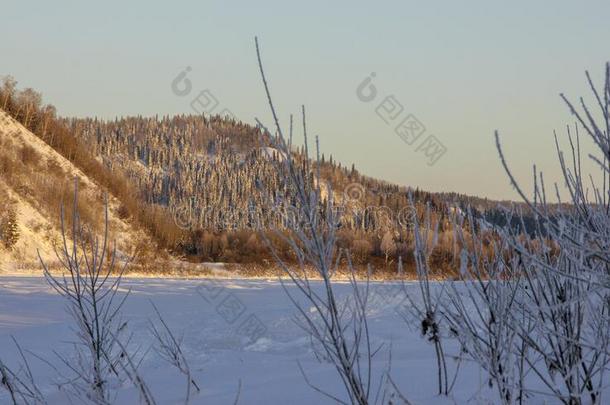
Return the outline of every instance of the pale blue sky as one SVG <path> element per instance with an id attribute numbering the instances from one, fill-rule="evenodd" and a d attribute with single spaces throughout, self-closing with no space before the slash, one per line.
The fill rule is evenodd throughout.
<path id="1" fill-rule="evenodd" d="M 303 103 L 307 106 L 311 132 L 320 136 L 323 151 L 348 164 L 354 163 L 364 174 L 433 191 L 455 191 L 494 198 L 516 198 L 497 160 L 492 134 L 497 127 L 504 136 L 505 151 L 518 177 L 528 184 L 533 161 L 546 170 L 548 179 L 558 179 L 551 131 L 573 121 L 557 95 L 562 91 L 574 97 L 587 94 L 583 72 L 588 68 L 596 78 L 601 78 L 604 62 L 610 58 L 608 51 L 610 2 L 547 1 L 497 2 L 486 1 L 446 2 L 397 1 L 387 2 L 194 1 L 190 2 L 108 1 L 97 3 L 78 1 L 11 1 L 1 5 L 0 74 L 13 74 L 22 86 L 34 87 L 64 115 L 112 117 L 123 115 L 190 113 L 190 101 L 201 90 L 210 89 L 219 101 L 220 108 L 228 108 L 240 119 L 253 123 L 256 116 L 271 124 L 256 65 L 253 36 L 260 36 L 266 69 L 280 114 L 285 118 Z M 362 103 L 356 96 L 356 86 L 372 72 L 376 72 L 375 85 L 381 96 L 392 94 L 428 128 L 426 134 L 434 134 L 447 148 L 446 154 L 431 168 L 423 155 L 402 141 L 375 113 L 375 103 Z M 170 82 L 188 65 L 194 92 L 182 98 L 172 93 Z"/>

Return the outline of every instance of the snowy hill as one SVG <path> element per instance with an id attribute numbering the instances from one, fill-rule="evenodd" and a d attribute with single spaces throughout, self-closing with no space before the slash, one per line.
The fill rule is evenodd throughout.
<path id="1" fill-rule="evenodd" d="M 61 202 L 69 209 L 72 203 L 72 191 L 74 179 L 78 179 L 80 193 L 79 210 L 83 211 L 83 220 L 98 230 L 102 223 L 104 190 L 73 164 L 7 114 L 0 109 L 0 214 L 5 218 L 9 212 L 13 213 L 18 236 L 13 246 L 7 247 L 5 241 L 0 241 L 0 272 L 13 272 L 19 270 L 39 269 L 37 250 L 43 258 L 52 262 L 55 258 L 54 247 L 61 239 L 59 219 Z M 143 238 L 142 234 L 120 218 L 118 214 L 119 201 L 111 195 L 109 197 L 111 234 L 115 237 L 119 249 L 128 252 L 132 251 L 135 241 Z"/>

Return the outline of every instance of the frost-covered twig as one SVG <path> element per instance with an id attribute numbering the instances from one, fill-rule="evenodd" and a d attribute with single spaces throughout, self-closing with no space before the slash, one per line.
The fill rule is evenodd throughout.
<path id="1" fill-rule="evenodd" d="M 119 340 L 118 336 L 111 332 L 109 332 L 111 342 L 117 346 L 119 350 L 119 360 L 116 365 L 118 369 L 119 367 L 136 388 L 139 394 L 140 402 L 146 405 L 156 405 L 156 401 L 146 382 L 141 375 L 131 353 L 127 350 L 126 345 Z"/>
<path id="2" fill-rule="evenodd" d="M 317 148 L 316 170 L 314 174 L 309 166 L 305 112 L 303 107 L 303 130 L 305 149 L 302 165 L 297 163 L 282 131 L 269 89 L 262 65 L 257 39 L 256 48 L 261 76 L 278 136 L 271 142 L 283 157 L 276 165 L 285 176 L 290 192 L 290 199 L 287 203 L 299 213 L 299 224 L 290 224 L 288 233 L 277 230 L 276 235 L 289 246 L 298 263 L 296 268 L 286 263 L 271 241 L 263 234 L 275 259 L 301 297 L 305 298 L 307 304 L 302 304 L 282 279 L 282 285 L 298 312 L 299 324 L 320 346 L 337 370 L 351 403 L 358 404 L 368 404 L 371 389 L 372 369 L 371 361 L 372 353 L 366 311 L 368 292 L 368 280 L 361 286 L 356 280 L 355 271 L 351 265 L 349 252 L 340 253 L 336 246 L 336 231 L 339 216 L 333 204 L 333 193 L 329 184 L 325 184 L 326 192 L 325 200 L 321 196 L 322 184 L 320 176 L 319 148 Z M 332 278 L 343 255 L 350 269 L 349 278 L 351 293 L 341 301 L 338 296 Z M 306 274 L 311 267 L 322 280 L 322 291 L 318 291 Z M 269 135 L 260 122 L 261 129 L 265 135 Z M 330 398 L 337 396 L 326 393 Z"/>
<path id="3" fill-rule="evenodd" d="M 8 391 L 13 405 L 24 404 L 37 404 L 42 405 L 47 403 L 42 393 L 39 389 L 35 381 L 28 361 L 25 356 L 21 347 L 14 337 L 11 337 L 16 347 L 22 362 L 19 367 L 19 371 L 14 371 L 0 360 L 0 385 Z"/>
<path id="4" fill-rule="evenodd" d="M 522 284 L 517 300 L 521 317 L 514 316 L 511 324 L 532 355 L 523 358 L 530 369 L 560 401 L 567 404 L 600 403 L 606 374 L 610 365 L 608 346 L 610 342 L 610 74 L 610 64 L 606 64 L 604 84 L 599 92 L 587 71 L 587 80 L 601 113 L 601 119 L 597 119 L 581 97 L 580 102 L 581 112 L 562 93 L 561 97 L 578 123 L 574 131 L 568 127 L 567 136 L 570 146 L 570 153 L 566 155 L 555 138 L 555 143 L 569 204 L 561 204 L 560 188 L 555 184 L 555 192 L 559 205 L 548 204 L 543 176 L 534 168 L 534 190 L 532 198 L 528 198 L 509 169 L 496 131 L 496 142 L 501 161 L 512 184 L 536 217 L 536 228 L 533 235 L 527 235 L 506 227 L 502 240 L 508 244 L 519 259 Z M 588 155 L 599 171 L 597 179 L 584 173 L 582 167 L 579 128 L 583 128 L 596 147 L 597 153 Z"/>
<path id="5" fill-rule="evenodd" d="M 156 306 L 151 302 L 162 328 L 158 328 L 151 320 L 150 325 L 150 329 L 157 343 L 157 349 L 162 358 L 175 367 L 186 377 L 187 385 L 185 403 L 189 404 L 191 396 L 191 384 L 200 393 L 200 388 L 193 378 L 187 359 L 182 349 L 181 341 L 176 338 L 167 324 Z"/>
<path id="6" fill-rule="evenodd" d="M 413 215 L 413 229 L 415 245 L 414 253 L 420 300 L 410 294 L 403 284 L 403 290 L 406 298 L 410 305 L 408 307 L 417 320 L 421 327 L 421 335 L 434 345 L 437 369 L 438 394 L 448 395 L 451 389 L 449 381 L 447 362 L 442 340 L 440 308 L 442 303 L 445 287 L 442 283 L 439 291 L 430 287 L 430 277 L 433 272 L 430 265 L 430 257 L 438 242 L 438 221 L 433 229 L 430 214 L 430 207 L 427 205 L 423 224 L 421 224 L 417 215 Z M 416 211 L 412 196 L 409 196 L 411 208 L 415 213 Z M 405 313 L 401 313 L 407 323 L 411 323 L 413 319 L 408 319 Z M 399 263 L 399 273 L 402 273 L 402 264 Z"/>
<path id="7" fill-rule="evenodd" d="M 464 355 L 478 363 L 488 374 L 490 383 L 496 386 L 501 401 L 504 405 L 523 401 L 523 372 L 521 355 L 526 353 L 518 349 L 520 345 L 519 335 L 511 323 L 518 308 L 516 298 L 520 291 L 519 263 L 514 256 L 510 254 L 510 247 L 494 232 L 485 232 L 477 225 L 469 208 L 466 217 L 455 213 L 453 220 L 453 227 L 456 240 L 462 247 L 460 269 L 460 282 L 448 282 L 447 298 L 443 303 L 441 311 L 444 319 L 448 322 L 450 332 L 460 343 Z"/>
<path id="8" fill-rule="evenodd" d="M 68 303 L 68 310 L 76 323 L 78 342 L 75 346 L 76 361 L 60 357 L 61 361 L 75 374 L 66 385 L 75 396 L 99 404 L 111 403 L 112 395 L 109 385 L 110 378 L 120 378 L 117 366 L 121 360 L 118 337 L 126 327 L 126 323 L 120 320 L 120 312 L 128 293 L 121 298 L 117 298 L 122 275 L 127 265 L 128 261 L 116 272 L 116 245 L 108 257 L 109 245 L 109 230 L 108 201 L 105 205 L 104 234 L 101 240 L 81 224 L 78 209 L 78 183 L 75 178 L 75 184 L 72 221 L 71 244 L 66 230 L 63 204 L 61 210 L 62 247 L 56 250 L 56 255 L 65 272 L 61 277 L 53 274 L 39 254 L 46 280 Z"/>

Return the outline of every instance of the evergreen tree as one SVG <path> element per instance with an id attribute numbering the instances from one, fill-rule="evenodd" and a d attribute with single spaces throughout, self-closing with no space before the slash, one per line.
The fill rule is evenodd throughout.
<path id="1" fill-rule="evenodd" d="M 2 231 L 2 239 L 4 246 L 8 249 L 12 249 L 19 239 L 20 234 L 18 226 L 16 212 L 12 209 L 10 209 L 6 218 L 3 222 L 0 230 Z"/>

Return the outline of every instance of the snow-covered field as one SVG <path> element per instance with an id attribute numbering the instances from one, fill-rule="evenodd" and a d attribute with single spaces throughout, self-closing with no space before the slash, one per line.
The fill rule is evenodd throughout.
<path id="1" fill-rule="evenodd" d="M 155 303 L 175 333 L 184 336 L 183 347 L 187 354 L 196 381 L 203 390 L 192 398 L 192 403 L 233 404 L 240 386 L 239 404 L 304 404 L 333 402 L 307 386 L 297 364 L 301 363 L 311 382 L 341 398 L 346 397 L 333 365 L 317 360 L 308 337 L 295 325 L 293 307 L 279 282 L 255 280 L 212 280 L 140 279 L 127 278 L 123 282 L 123 288 L 132 290 L 123 311 L 134 338 L 134 345 L 146 350 L 154 343 L 149 328 L 149 319 L 154 319 L 151 302 Z M 472 363 L 464 363 L 451 398 L 439 397 L 435 394 L 436 380 L 433 348 L 420 338 L 417 327 L 409 328 L 398 313 L 402 299 L 398 284 L 374 283 L 372 287 L 369 321 L 373 343 L 382 346 L 372 361 L 378 375 L 387 369 L 389 350 L 391 346 L 391 375 L 405 396 L 413 403 L 495 403 L 496 393 L 488 389 L 484 374 Z M 56 364 L 60 364 L 53 351 L 69 356 L 74 339 L 71 319 L 66 312 L 64 300 L 49 288 L 44 277 L 0 277 L 0 358 L 13 367 L 19 360 L 10 336 L 15 337 L 23 348 Z M 163 404 L 183 403 L 185 388 L 184 377 L 162 360 L 153 347 L 141 362 L 141 371 L 158 401 Z M 56 371 L 33 355 L 28 355 L 41 389 L 55 403 L 67 403 L 53 383 L 57 380 Z M 116 403 L 135 403 L 137 395 L 129 383 L 117 388 Z M 341 283 L 339 291 L 347 294 L 350 285 Z M 0 392 L 0 403 L 8 403 L 6 392 Z M 410 284 L 406 287 L 416 293 L 417 285 Z M 449 352 L 455 352 L 455 346 L 449 345 Z"/>

